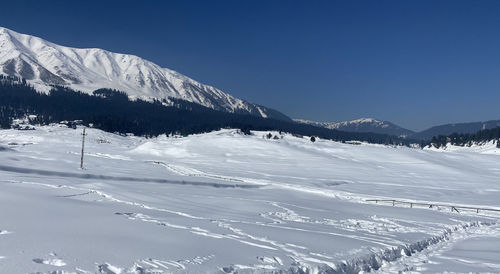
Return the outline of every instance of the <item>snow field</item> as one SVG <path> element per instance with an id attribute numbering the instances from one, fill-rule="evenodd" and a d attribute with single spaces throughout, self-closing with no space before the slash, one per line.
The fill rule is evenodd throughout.
<path id="1" fill-rule="evenodd" d="M 446 152 L 363 144 L 357 146 L 322 140 L 312 143 L 308 139 L 285 135 L 277 141 L 262 138 L 268 132 L 256 132 L 251 136 L 239 135 L 236 130 L 226 130 L 180 138 L 161 136 L 157 138 L 125 137 L 88 128 L 84 171 L 79 169 L 81 131 L 58 126 L 45 126 L 33 131 L 0 130 L 0 159 L 0 256 L 0 269 L 6 273 L 23 273 L 61 271 L 72 273 L 182 273 L 266 272 L 281 270 L 315 272 L 335 272 L 377 269 L 382 272 L 413 271 L 500 271 L 493 243 L 498 241 L 497 217 L 492 213 L 453 213 L 446 209 L 403 208 L 369 203 L 365 199 L 386 198 L 479 206 L 497 208 L 500 170 L 496 167 L 499 156 L 464 150 Z"/>

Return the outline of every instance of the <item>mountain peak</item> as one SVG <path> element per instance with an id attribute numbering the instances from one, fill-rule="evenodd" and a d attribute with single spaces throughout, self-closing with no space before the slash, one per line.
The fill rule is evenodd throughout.
<path id="1" fill-rule="evenodd" d="M 158 100 L 169 100 L 169 98 L 178 98 L 218 110 L 236 113 L 243 113 L 280 119 L 289 119 L 285 115 L 270 109 L 238 99 L 214 87 L 202 84 L 186 76 L 134 55 L 116 53 L 96 48 L 75 48 L 60 46 L 37 37 L 19 33 L 0 26 L 0 74 L 24 78 L 38 90 L 45 93 L 54 85 L 64 86 L 87 93 L 91 93 L 95 90 L 103 88 L 115 89 L 125 92 L 131 99 Z"/>
<path id="2" fill-rule="evenodd" d="M 4 34 L 9 32 L 12 31 L 4 27 L 0 26 L 0 34 Z"/>
<path id="3" fill-rule="evenodd" d="M 367 123 L 380 122 L 382 122 L 373 118 L 361 118 L 354 120 L 348 122 L 353 123 Z"/>

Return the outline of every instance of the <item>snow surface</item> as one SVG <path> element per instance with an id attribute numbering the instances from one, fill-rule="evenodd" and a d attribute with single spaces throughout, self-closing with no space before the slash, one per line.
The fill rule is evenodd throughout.
<path id="1" fill-rule="evenodd" d="M 268 114 L 266 108 L 236 98 L 214 87 L 202 84 L 170 69 L 163 68 L 149 61 L 133 55 L 115 53 L 95 48 L 73 48 L 61 46 L 30 35 L 21 34 L 0 26 L 0 74 L 23 77 L 38 90 L 44 92 L 48 92 L 52 85 L 66 86 L 73 89 L 89 93 L 101 88 L 109 88 L 126 92 L 132 100 L 140 98 L 144 100 L 178 98 L 223 111 L 252 113 L 266 118 Z"/>
<path id="2" fill-rule="evenodd" d="M 449 143 L 444 147 L 438 148 L 432 147 L 434 146 L 428 147 L 425 148 L 428 150 L 438 151 L 457 152 L 474 152 L 484 154 L 493 154 L 500 155 L 500 149 L 498 148 L 497 147 L 496 140 L 494 140 L 484 143 L 474 143 L 469 146 L 461 146 L 453 145 Z"/>
<path id="3" fill-rule="evenodd" d="M 340 272 L 376 270 L 382 273 L 404 271 L 428 272 L 467 271 L 499 272 L 500 226 L 494 213 L 466 211 L 452 213 L 448 207 L 428 208 L 412 208 L 367 202 L 372 198 L 392 199 L 495 208 L 500 209 L 498 202 L 500 169 L 497 154 L 484 154 L 469 150 L 437 151 L 363 144 L 357 146 L 318 139 L 314 144 L 307 139 L 284 135 L 277 140 L 264 138 L 265 132 L 253 132 L 252 136 L 240 135 L 237 130 L 225 130 L 181 138 L 161 136 L 157 138 L 126 137 L 87 128 L 85 169 L 80 171 L 81 128 L 75 130 L 53 124 L 28 131 L 0 130 L 0 272 L 5 273 L 127 273 L 182 273 L 267 272 L 281 270 L 308 272 Z"/>

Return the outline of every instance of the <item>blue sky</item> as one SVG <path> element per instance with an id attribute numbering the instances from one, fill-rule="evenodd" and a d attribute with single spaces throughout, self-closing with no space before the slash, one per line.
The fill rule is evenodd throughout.
<path id="1" fill-rule="evenodd" d="M 277 109 L 292 117 L 324 121 L 339 121 L 367 117 L 389 120 L 409 129 L 418 130 L 444 123 L 500 119 L 500 1 L 398 1 L 219 1 L 1 1 L 0 25 L 22 33 L 32 34 L 62 45 L 78 47 L 97 47 L 117 52 L 134 54 L 189 76 L 201 82 L 215 86 L 238 97 Z"/>

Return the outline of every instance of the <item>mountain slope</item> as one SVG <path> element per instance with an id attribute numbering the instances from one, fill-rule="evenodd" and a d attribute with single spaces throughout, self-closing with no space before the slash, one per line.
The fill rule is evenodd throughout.
<path id="1" fill-rule="evenodd" d="M 387 121 L 382 121 L 371 118 L 363 118 L 355 120 L 335 123 L 336 122 L 318 122 L 306 120 L 298 119 L 294 119 L 294 121 L 311 125 L 344 131 L 351 132 L 370 132 L 375 133 L 392 135 L 399 136 L 407 136 L 413 134 L 414 132 L 410 130 L 403 128 L 392 123 Z"/>
<path id="2" fill-rule="evenodd" d="M 431 140 L 435 136 L 440 136 L 438 135 L 446 136 L 450 135 L 454 133 L 463 134 L 470 134 L 475 133 L 481 130 L 490 129 L 495 128 L 500 126 L 500 120 L 492 120 L 484 122 L 477 122 L 465 123 L 449 124 L 441 125 L 432 127 L 428 129 L 414 134 L 409 137 L 420 140 Z"/>
<path id="3" fill-rule="evenodd" d="M 51 85 L 65 86 L 88 93 L 101 88 L 110 88 L 126 92 L 131 99 L 143 99 L 147 100 L 158 99 L 178 98 L 218 110 L 236 113 L 252 114 L 258 116 L 289 120 L 286 116 L 276 111 L 234 97 L 214 87 L 205 85 L 167 68 L 163 68 L 151 62 L 133 55 L 119 54 L 96 48 L 83 49 L 60 46 L 37 37 L 21 34 L 5 28 L 0 27 L 0 74 L 24 78 L 38 90 L 47 92 Z"/>

